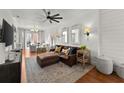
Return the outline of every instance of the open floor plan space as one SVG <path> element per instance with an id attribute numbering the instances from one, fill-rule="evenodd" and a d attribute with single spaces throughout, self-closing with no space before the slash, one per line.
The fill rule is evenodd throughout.
<path id="1" fill-rule="evenodd" d="M 121 78 L 117 76 L 118 75 L 114 72 L 110 75 L 106 75 L 101 73 L 98 71 L 97 70 L 95 67 L 92 67 L 90 71 L 84 75 L 82 73 L 80 77 L 81 78 L 79 78 L 75 81 L 73 82 L 78 83 L 124 83 L 124 79 Z M 28 49 L 27 52 L 25 49 L 25 54 L 22 55 L 27 58 L 33 57 L 34 58 L 38 55 L 35 53 L 29 53 Z M 26 78 L 27 78 L 27 76 L 25 72 L 27 71 L 25 71 L 24 71 L 22 75 L 22 82 L 24 83 L 28 82 Z M 25 70 L 25 65 L 25 61 L 23 61 L 24 65 L 22 66 L 24 70 Z M 79 71 L 83 72 L 83 69 L 79 68 L 80 70 Z M 69 81 L 71 80 L 69 79 L 68 79 Z M 31 81 L 29 82 L 34 82 L 32 81 Z M 68 82 L 67 80 L 66 83 Z M 48 82 L 47 80 L 46 82 Z M 33 79 L 33 76 L 32 77 Z"/>
<path id="2" fill-rule="evenodd" d="M 124 83 L 124 9 L 117 9 L 119 10 L 113 9 L 0 9 L 0 69 L 0 83 Z"/>

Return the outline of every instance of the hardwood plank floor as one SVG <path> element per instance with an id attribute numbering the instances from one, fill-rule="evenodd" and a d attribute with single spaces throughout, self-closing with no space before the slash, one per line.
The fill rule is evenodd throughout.
<path id="1" fill-rule="evenodd" d="M 115 74 L 117 73 L 114 73 L 110 75 L 106 75 L 101 73 L 96 70 L 96 68 L 94 68 L 84 76 L 80 78 L 80 79 L 75 82 L 76 83 L 124 83 L 124 79 L 122 79 Z M 21 77 L 22 75 L 21 80 L 22 83 L 26 83 L 27 82 L 26 79 L 26 72 L 25 59 L 31 57 L 33 57 L 37 55 L 37 53 L 30 53 L 30 51 L 28 50 L 23 50 L 22 53 L 22 73 Z"/>
<path id="2" fill-rule="evenodd" d="M 26 83 L 26 79 L 27 81 L 26 76 L 26 69 L 25 62 L 26 56 L 25 52 L 27 51 L 23 50 L 22 51 L 22 62 L 21 75 L 21 83 Z"/>
<path id="3" fill-rule="evenodd" d="M 26 59 L 25 61 L 26 58 L 35 57 L 37 56 L 37 53 L 31 53 L 30 50 L 26 49 L 23 49 L 22 52 L 22 63 L 21 76 L 21 83 L 27 83 L 26 74 L 26 64 L 25 66 Z"/>
<path id="4" fill-rule="evenodd" d="M 96 68 L 94 68 L 84 76 L 80 78 L 80 79 L 75 82 L 78 83 L 124 83 L 124 79 L 122 79 L 115 74 L 117 73 L 113 73 L 110 75 L 106 75 L 101 73 L 96 70 Z"/>

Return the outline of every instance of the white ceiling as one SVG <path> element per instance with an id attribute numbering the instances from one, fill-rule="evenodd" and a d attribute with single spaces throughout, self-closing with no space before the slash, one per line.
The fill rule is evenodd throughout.
<path id="1" fill-rule="evenodd" d="M 84 17 L 85 16 L 91 16 L 91 14 L 95 11 L 97 10 L 89 9 L 47 9 L 51 11 L 51 14 L 55 14 L 60 13 L 60 16 L 64 17 L 62 18 L 64 19 L 60 19 L 60 23 L 53 22 L 53 24 L 51 24 L 47 21 L 45 22 L 43 22 L 45 19 L 45 15 L 42 9 L 11 9 L 13 10 L 9 10 L 9 11 L 11 14 L 13 18 L 14 19 L 15 19 L 18 26 L 21 27 L 27 28 L 31 28 L 35 25 L 38 25 L 39 28 L 46 28 L 50 27 L 64 24 L 69 23 L 71 23 L 73 21 L 77 22 L 75 21 L 77 20 Z M 19 18 L 16 17 L 19 16 Z"/>

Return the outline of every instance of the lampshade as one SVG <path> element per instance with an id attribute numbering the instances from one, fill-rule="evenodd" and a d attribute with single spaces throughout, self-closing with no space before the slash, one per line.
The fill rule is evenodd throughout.
<path id="1" fill-rule="evenodd" d="M 86 27 L 85 26 L 84 31 L 86 34 L 87 32 L 90 33 L 91 31 L 91 27 Z"/>

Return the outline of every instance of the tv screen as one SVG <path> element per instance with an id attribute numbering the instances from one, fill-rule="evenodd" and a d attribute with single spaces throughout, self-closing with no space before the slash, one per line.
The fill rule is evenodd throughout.
<path id="1" fill-rule="evenodd" d="M 2 29 L 3 31 L 3 42 L 5 42 L 5 46 L 8 46 L 13 44 L 13 29 L 11 25 L 10 24 L 9 25 L 7 21 L 3 19 Z"/>

